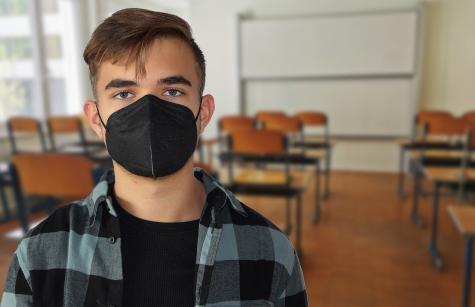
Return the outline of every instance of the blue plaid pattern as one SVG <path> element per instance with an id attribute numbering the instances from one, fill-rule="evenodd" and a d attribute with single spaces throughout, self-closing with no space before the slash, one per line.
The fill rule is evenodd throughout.
<path id="1" fill-rule="evenodd" d="M 87 198 L 57 209 L 44 221 L 27 233 L 15 252 L 7 276 L 1 307 L 28 306 L 122 306 L 122 270 L 121 239 L 118 218 L 112 204 L 109 186 L 114 183 L 114 171 L 108 171 Z M 194 168 L 194 176 L 203 182 L 207 195 L 206 204 L 200 219 L 195 277 L 195 306 L 308 306 L 304 279 L 298 257 L 288 238 L 273 224 L 258 213 L 243 204 L 227 189 L 200 168 Z"/>

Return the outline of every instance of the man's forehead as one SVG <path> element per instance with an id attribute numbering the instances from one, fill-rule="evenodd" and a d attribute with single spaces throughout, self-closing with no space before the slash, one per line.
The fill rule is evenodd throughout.
<path id="1" fill-rule="evenodd" d="M 179 39 L 167 39 L 160 41 L 156 41 L 147 51 L 144 57 L 143 66 L 138 69 L 140 64 L 138 60 L 130 59 L 128 55 L 124 54 L 114 59 L 109 59 L 104 61 L 99 65 L 97 73 L 97 80 L 100 82 L 109 82 L 105 79 L 111 79 L 119 77 L 123 78 L 132 79 L 138 81 L 150 78 L 156 79 L 165 77 L 169 75 L 180 75 L 184 76 L 188 79 L 198 79 L 197 69 L 197 65 L 194 59 L 191 49 L 183 48 L 188 46 Z"/>
<path id="2" fill-rule="evenodd" d="M 143 74 L 139 74 L 135 64 L 115 63 L 109 61 L 102 64 L 98 71 L 98 83 L 105 84 L 114 79 L 124 79 L 131 80 L 138 84 L 148 81 L 159 82 L 165 79 L 169 79 L 171 78 L 177 80 L 181 78 L 189 81 L 189 86 L 195 85 L 197 77 L 193 67 L 186 69 L 180 69 L 180 67 L 172 64 L 157 68 L 146 64 Z"/>

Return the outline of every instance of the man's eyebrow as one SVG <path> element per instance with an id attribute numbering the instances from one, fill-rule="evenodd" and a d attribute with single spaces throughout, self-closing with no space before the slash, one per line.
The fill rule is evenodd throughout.
<path id="1" fill-rule="evenodd" d="M 136 86 L 137 84 L 136 82 L 132 80 L 118 79 L 113 79 L 105 86 L 105 90 L 109 89 L 110 88 L 121 88 L 131 86 Z"/>
<path id="2" fill-rule="evenodd" d="M 182 84 L 187 85 L 191 87 L 192 85 L 190 81 L 184 77 L 180 75 L 175 75 L 177 76 L 171 76 L 163 78 L 158 81 L 158 84 L 170 84 L 168 85 L 175 84 Z"/>

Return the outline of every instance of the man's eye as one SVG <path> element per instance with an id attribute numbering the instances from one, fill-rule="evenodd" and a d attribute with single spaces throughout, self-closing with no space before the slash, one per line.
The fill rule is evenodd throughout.
<path id="1" fill-rule="evenodd" d="M 123 91 L 121 92 L 114 96 L 114 97 L 118 99 L 125 100 L 133 97 L 133 94 L 127 91 Z"/>
<path id="2" fill-rule="evenodd" d="M 165 91 L 164 95 L 166 96 L 177 97 L 182 95 L 183 94 L 180 90 L 176 89 L 170 89 L 166 91 Z"/>

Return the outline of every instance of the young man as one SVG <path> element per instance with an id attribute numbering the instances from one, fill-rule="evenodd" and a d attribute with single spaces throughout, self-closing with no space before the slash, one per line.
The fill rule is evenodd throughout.
<path id="1" fill-rule="evenodd" d="M 233 194 L 202 170 L 192 167 L 192 155 L 199 137 L 211 119 L 214 109 L 214 101 L 211 95 L 202 95 L 205 82 L 205 58 L 192 37 L 189 25 L 177 16 L 140 9 L 127 9 L 114 13 L 96 29 L 84 52 L 84 58 L 88 65 L 95 99 L 85 102 L 84 110 L 91 127 L 105 143 L 113 161 L 113 171 L 108 171 L 87 198 L 58 209 L 24 238 L 15 253 L 8 274 L 1 307 L 23 306 L 307 306 L 305 286 L 299 261 L 287 237 L 270 222 L 235 198 Z"/>

